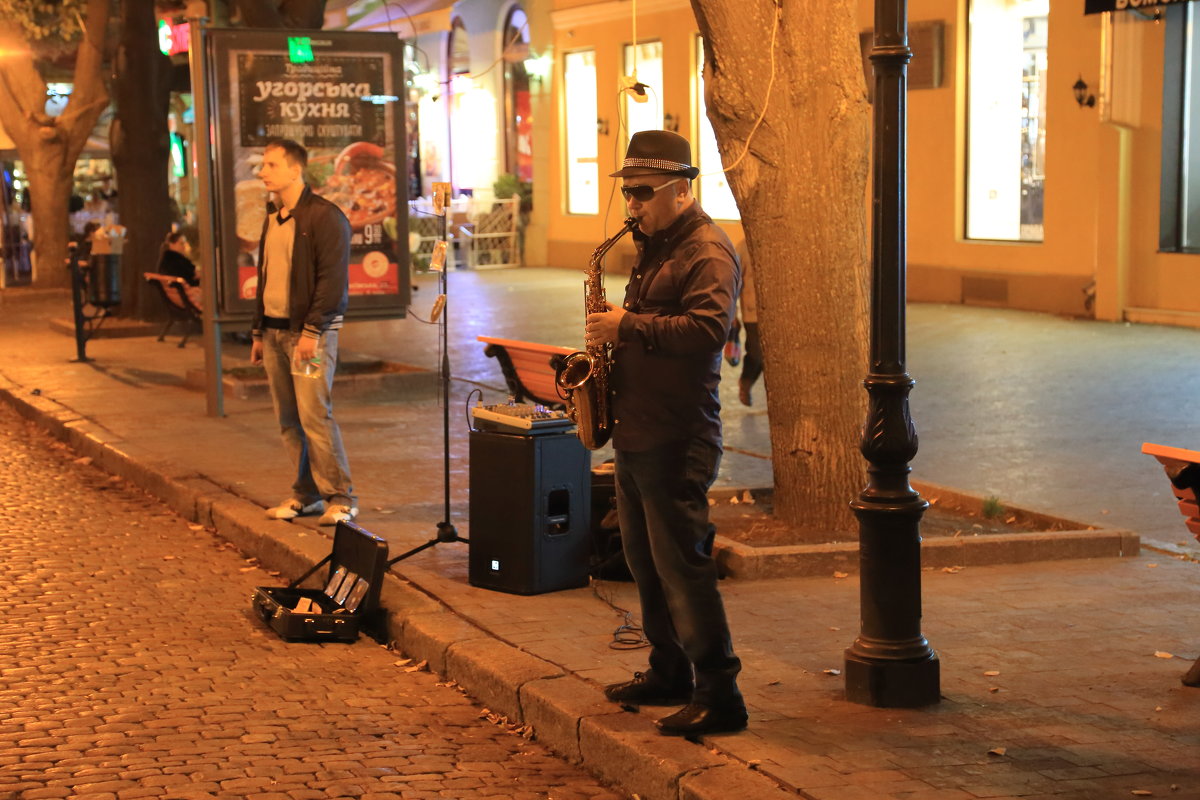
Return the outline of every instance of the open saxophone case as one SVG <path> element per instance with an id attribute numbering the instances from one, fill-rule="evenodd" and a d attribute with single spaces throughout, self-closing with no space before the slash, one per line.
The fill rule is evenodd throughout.
<path id="1" fill-rule="evenodd" d="M 286 641 L 335 642 L 355 642 L 361 630 L 371 631 L 382 628 L 383 609 L 379 605 L 380 591 L 388 560 L 388 546 L 386 541 L 351 522 L 339 522 L 336 526 L 331 553 L 286 587 L 257 587 L 251 599 L 252 607 L 269 627 Z M 303 588 L 302 584 L 327 564 L 329 569 L 322 588 Z"/>

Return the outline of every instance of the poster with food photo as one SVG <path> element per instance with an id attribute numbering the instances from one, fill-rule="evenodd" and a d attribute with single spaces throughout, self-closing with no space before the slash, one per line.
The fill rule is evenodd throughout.
<path id="1" fill-rule="evenodd" d="M 401 55 L 399 40 L 385 34 L 323 32 L 311 39 L 313 60 L 296 63 L 289 55 L 287 36 L 272 32 L 239 32 L 215 48 L 218 77 L 229 88 L 218 108 L 218 172 L 225 184 L 222 226 L 226 231 L 224 296 L 234 307 L 251 308 L 257 287 L 258 246 L 270 198 L 257 176 L 264 145 L 273 138 L 292 138 L 305 146 L 310 156 L 304 178 L 313 191 L 339 206 L 351 224 L 350 316 L 358 309 L 371 310 L 378 316 L 402 315 L 408 302 L 407 206 L 401 169 L 397 170 L 397 159 L 405 157 L 404 128 L 399 123 L 402 104 L 393 78 Z"/>

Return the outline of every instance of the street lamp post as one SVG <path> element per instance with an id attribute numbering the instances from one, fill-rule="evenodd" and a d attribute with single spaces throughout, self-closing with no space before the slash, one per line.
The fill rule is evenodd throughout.
<path id="1" fill-rule="evenodd" d="M 917 435 L 909 413 L 908 396 L 914 382 L 905 369 L 905 145 L 907 64 L 912 54 L 907 42 L 907 0 L 875 0 L 874 44 L 869 57 L 874 67 L 873 203 L 870 367 L 865 383 L 870 403 L 860 449 L 869 463 L 867 486 L 852 506 L 860 524 L 860 634 L 845 654 L 846 697 L 850 701 L 880 707 L 920 707 L 940 700 L 940 672 L 938 658 L 921 631 L 920 520 L 928 504 L 909 484 L 909 463 L 917 451 Z"/>

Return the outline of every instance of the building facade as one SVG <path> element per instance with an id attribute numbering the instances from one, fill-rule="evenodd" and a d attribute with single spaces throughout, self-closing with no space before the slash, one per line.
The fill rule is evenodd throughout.
<path id="1" fill-rule="evenodd" d="M 1195 59 L 1192 48 L 1191 2 L 1164 7 L 1121 0 L 1123 10 L 1085 15 L 1081 6 L 1037 0 L 913 0 L 909 5 L 913 59 L 908 107 L 908 234 L 909 296 L 912 300 L 993 305 L 1107 319 L 1200 325 L 1200 179 L 1189 181 L 1188 163 L 1200 163 L 1200 141 L 1188 141 L 1192 126 Z M 645 127 L 667 127 L 691 139 L 703 175 L 696 188 L 702 204 L 738 242 L 742 234 L 723 179 L 703 106 L 702 47 L 687 0 L 639 0 L 635 19 L 629 0 L 556 0 L 550 13 L 554 59 L 554 113 L 550 119 L 549 180 L 540 180 L 535 209 L 546 228 L 546 252 L 544 264 L 582 267 L 592 248 L 619 224 L 624 209 L 609 173 L 615 169 L 631 133 Z M 859 10 L 860 42 L 869 49 L 874 4 L 863 1 Z M 621 91 L 630 81 L 645 85 L 645 103 Z"/>

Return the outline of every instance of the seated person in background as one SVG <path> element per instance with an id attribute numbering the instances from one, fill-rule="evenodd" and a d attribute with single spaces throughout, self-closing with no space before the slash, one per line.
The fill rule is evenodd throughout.
<path id="1" fill-rule="evenodd" d="M 179 277 L 192 286 L 199 286 L 196 265 L 190 260 L 191 246 L 183 232 L 173 231 L 168 233 L 163 243 L 157 273 Z"/>

